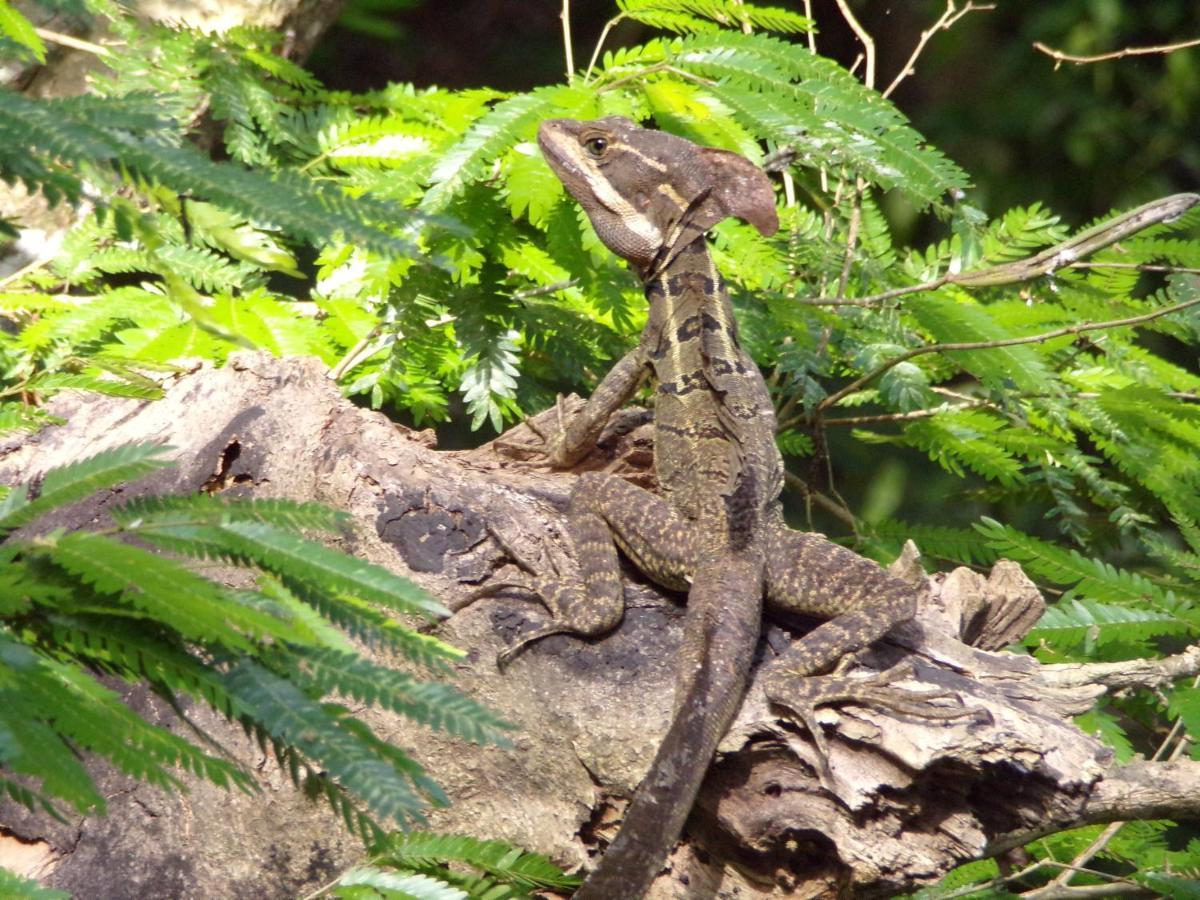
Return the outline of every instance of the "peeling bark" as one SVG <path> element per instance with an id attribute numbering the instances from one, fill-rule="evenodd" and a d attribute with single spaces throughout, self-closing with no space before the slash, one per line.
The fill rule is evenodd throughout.
<path id="1" fill-rule="evenodd" d="M 468 452 L 436 452 L 431 433 L 409 431 L 345 401 L 317 362 L 246 355 L 217 370 L 205 367 L 177 379 L 157 403 L 88 397 L 61 398 L 54 410 L 69 423 L 0 447 L 0 476 L 7 484 L 122 442 L 160 440 L 175 446 L 179 468 L 73 507 L 54 524 L 86 528 L 109 503 L 148 491 L 199 489 L 322 501 L 350 512 L 358 526 L 343 548 L 411 577 L 458 611 L 436 630 L 469 654 L 456 670 L 458 684 L 520 727 L 513 750 L 471 747 L 375 712 L 363 717 L 384 736 L 412 750 L 447 789 L 454 803 L 433 815 L 433 827 L 507 839 L 548 854 L 567 867 L 582 865 L 616 832 L 622 810 L 668 724 L 682 606 L 628 569 L 626 617 L 614 634 L 590 643 L 562 635 L 544 639 L 500 672 L 495 655 L 542 614 L 536 604 L 516 596 L 464 602 L 476 587 L 512 567 L 493 531 L 529 560 L 553 554 L 571 571 L 561 514 L 575 473 L 552 473 L 521 465 L 492 445 Z M 651 897 L 886 896 L 931 882 L 957 863 L 1009 850 L 1038 835 L 1082 824 L 1138 817 L 1188 817 L 1200 807 L 1200 767 L 1192 762 L 1115 764 L 1110 750 L 1070 722 L 1107 689 L 1153 686 L 1200 669 L 1200 651 L 1113 666 L 1051 666 L 995 649 L 1023 636 L 1042 610 L 1042 597 L 1014 563 L 999 563 L 987 577 L 962 569 L 926 578 L 911 547 L 893 568 L 922 594 L 919 617 L 856 659 L 846 678 L 910 659 L 912 691 L 950 691 L 969 715 L 951 721 L 897 716 L 852 704 L 820 711 L 835 782 L 823 787 L 807 730 L 769 706 L 756 682 L 710 771 L 687 832 Z M 108 897 L 292 896 L 327 881 L 359 853 L 324 808 L 308 806 L 235 730 L 205 710 L 193 710 L 203 725 L 261 769 L 266 795 L 234 798 L 201 783 L 185 797 L 168 797 L 129 782 L 105 781 L 112 815 L 61 826 L 4 805 L 0 826 L 22 841 L 47 841 L 57 856 L 49 883 Z M 621 472 L 647 483 L 650 441 L 645 413 L 625 412 L 583 467 Z M 800 632 L 796 622 L 767 626 L 757 673 Z"/>

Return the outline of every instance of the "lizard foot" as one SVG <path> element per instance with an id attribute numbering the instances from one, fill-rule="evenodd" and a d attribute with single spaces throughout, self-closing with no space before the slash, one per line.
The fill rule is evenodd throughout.
<path id="1" fill-rule="evenodd" d="M 489 524 L 486 529 L 507 557 L 528 576 L 493 580 L 472 592 L 462 601 L 452 606 L 455 611 L 464 608 L 479 599 L 510 590 L 516 590 L 528 593 L 550 613 L 551 618 L 519 636 L 513 644 L 497 655 L 497 666 L 502 668 L 531 643 L 553 634 L 564 633 L 573 633 L 577 630 L 562 619 L 560 611 L 562 599 L 560 595 L 567 589 L 560 566 L 553 553 L 547 554 L 548 566 L 553 576 L 546 577 L 497 531 Z"/>
<path id="2" fill-rule="evenodd" d="M 538 423 L 535 417 L 526 417 L 522 424 L 536 437 L 536 441 L 514 441 L 505 436 L 498 439 L 493 443 L 496 448 L 514 457 L 511 463 L 515 466 L 540 469 L 549 468 L 563 468 L 569 466 L 572 461 L 565 449 L 567 425 L 583 405 L 583 401 L 573 394 L 568 397 L 558 394 L 554 408 L 554 422 L 549 428 Z M 529 458 L 529 453 L 541 458 Z"/>
<path id="3" fill-rule="evenodd" d="M 786 709 L 809 731 L 818 752 L 818 776 L 824 788 L 836 794 L 837 783 L 829 763 L 830 755 L 824 730 L 816 719 L 816 708 L 825 705 L 847 703 L 874 707 L 910 718 L 941 720 L 979 718 L 979 711 L 965 706 L 957 693 L 943 689 L 923 690 L 901 689 L 895 683 L 914 677 L 915 671 L 911 661 L 906 660 L 886 670 L 864 678 L 857 678 L 846 675 L 799 677 L 782 672 L 771 677 L 766 687 L 768 697 L 771 702 Z M 938 705 L 936 701 L 954 700 L 955 706 Z"/>

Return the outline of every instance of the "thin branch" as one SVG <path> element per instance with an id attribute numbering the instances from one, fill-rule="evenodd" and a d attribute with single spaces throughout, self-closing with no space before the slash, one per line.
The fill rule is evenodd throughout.
<path id="1" fill-rule="evenodd" d="M 709 80 L 666 63 L 658 63 L 617 79 L 598 88 L 596 92 L 601 93 L 609 91 L 621 85 L 644 77 L 657 72 L 669 72 L 679 77 L 707 87 L 715 86 L 716 82 Z"/>
<path id="2" fill-rule="evenodd" d="M 621 13 L 606 22 L 597 41 L 590 59 L 584 76 L 585 80 L 590 80 L 591 74 L 595 66 L 608 35 L 613 27 L 617 24 L 625 17 L 625 13 Z"/>
<path id="3" fill-rule="evenodd" d="M 985 407 L 992 405 L 987 401 L 980 400 L 967 403 L 957 404 L 944 403 L 932 408 L 926 408 L 899 413 L 833 418 L 822 418 L 822 424 L 826 426 L 848 426 L 909 421 L 932 417 L 945 412 L 952 412 L 965 409 Z"/>
<path id="4" fill-rule="evenodd" d="M 865 61 L 864 83 L 871 88 L 875 88 L 876 58 L 876 50 L 875 43 L 870 34 L 866 31 L 850 9 L 847 0 L 835 0 L 838 7 L 843 17 L 864 47 Z"/>
<path id="5" fill-rule="evenodd" d="M 741 16 L 741 32 L 748 35 L 752 33 L 752 27 L 748 17 Z M 740 7 L 744 5 L 744 0 L 732 0 L 733 7 Z"/>
<path id="6" fill-rule="evenodd" d="M 813 490 L 800 478 L 790 472 L 785 472 L 785 484 L 799 491 L 807 501 L 813 502 L 847 525 L 856 533 L 858 527 L 854 516 L 847 506 L 834 500 L 821 492 Z"/>
<path id="7" fill-rule="evenodd" d="M 112 51 L 99 44 L 39 27 L 35 27 L 35 31 L 43 41 L 56 44 L 96 55 L 102 57 L 108 57 L 112 55 Z"/>
<path id="8" fill-rule="evenodd" d="M 1031 257 L 982 269 L 959 273 L 950 273 L 920 284 L 900 287 L 859 299 L 855 305 L 884 302 L 908 294 L 929 291 L 948 285 L 970 288 L 1005 286 L 1052 274 L 1060 269 L 1075 265 L 1080 257 L 1089 255 L 1153 225 L 1175 220 L 1200 202 L 1200 194 L 1181 193 L 1151 202 L 1086 230 Z"/>
<path id="9" fill-rule="evenodd" d="M 939 31 L 948 30 L 962 18 L 973 11 L 990 11 L 995 9 L 995 4 L 983 4 L 979 5 L 969 2 L 961 9 L 957 8 L 956 0 L 947 0 L 946 8 L 942 15 L 929 29 L 922 31 L 918 43 L 906 63 L 881 95 L 888 98 L 905 78 L 915 73 L 915 64 L 929 41 Z"/>
<path id="10" fill-rule="evenodd" d="M 809 50 L 816 55 L 817 50 L 816 46 L 815 27 L 809 27 L 807 34 L 807 39 Z M 815 21 L 813 20 L 812 0 L 803 0 L 804 11 L 805 17 L 811 22 Z"/>
<path id="11" fill-rule="evenodd" d="M 837 299 L 844 299 L 851 269 L 858 240 L 862 216 L 862 202 L 866 184 L 865 180 L 861 178 L 856 179 L 856 184 L 848 230 L 842 268 L 839 278 L 837 293 Z"/>
<path id="12" fill-rule="evenodd" d="M 562 7 L 560 13 L 563 35 L 567 84 L 573 84 L 575 71 L 570 22 L 570 0 L 562 0 Z"/>
<path id="13" fill-rule="evenodd" d="M 1163 265 L 1111 262 L 1076 262 L 1071 264 L 1066 268 L 1081 269 L 1126 269 L 1144 272 L 1156 272 L 1172 274 L 1193 274 L 1200 275 L 1200 268 L 1179 267 Z"/>
<path id="14" fill-rule="evenodd" d="M 1061 328 L 1035 335 L 990 341 L 934 344 L 916 348 L 894 357 L 823 400 L 817 405 L 816 412 L 832 407 L 843 398 L 855 392 L 892 368 L 917 356 L 933 353 L 956 352 L 998 348 L 1043 342 L 1065 336 L 1098 330 L 1104 330 L 1141 324 L 1200 304 L 1200 297 L 1134 317 L 1100 322 L 1088 322 Z"/>
<path id="15" fill-rule="evenodd" d="M 513 300 L 518 301 L 559 292 L 575 286 L 580 282 L 578 278 L 569 279 L 516 292 L 511 295 Z"/>
<path id="16" fill-rule="evenodd" d="M 1072 55 L 1050 47 L 1042 42 L 1034 42 L 1033 47 L 1055 60 L 1055 69 L 1059 68 L 1064 62 L 1080 65 L 1144 55 L 1169 54 L 1179 50 L 1200 46 L 1200 38 L 1170 44 L 1139 47 L 1128 47 L 1120 50 L 1102 54 L 1087 56 Z"/>

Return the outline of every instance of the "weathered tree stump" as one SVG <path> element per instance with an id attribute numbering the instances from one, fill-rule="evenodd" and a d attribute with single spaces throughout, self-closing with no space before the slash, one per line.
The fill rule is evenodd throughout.
<path id="1" fill-rule="evenodd" d="M 344 400 L 316 361 L 245 355 L 221 369 L 199 368 L 168 386 L 166 399 L 150 403 L 77 395 L 55 404 L 67 424 L 0 447 L 0 477 L 8 484 L 120 443 L 151 440 L 172 444 L 180 467 L 76 506 L 54 524 L 87 528 L 107 504 L 144 492 L 206 490 L 320 501 L 351 512 L 359 526 L 343 548 L 413 578 L 458 612 L 437 627 L 439 635 L 470 652 L 456 672 L 459 685 L 519 726 L 513 750 L 467 746 L 390 715 L 365 714 L 379 733 L 412 750 L 449 792 L 453 805 L 432 815 L 435 828 L 508 839 L 575 867 L 603 848 L 668 724 L 682 614 L 681 598 L 666 595 L 628 569 L 626 617 L 612 636 L 590 642 L 559 635 L 542 640 L 500 672 L 496 654 L 543 613 L 535 603 L 516 595 L 464 603 L 473 590 L 511 565 L 494 532 L 526 557 L 570 559 L 561 514 L 574 473 L 553 473 L 522 465 L 492 445 L 468 452 L 438 452 L 430 432 L 411 432 Z M 999 563 L 987 577 L 962 569 L 927 579 L 910 548 L 893 568 L 923 596 L 919 618 L 857 658 L 845 676 L 911 659 L 910 689 L 952 691 L 972 714 L 955 720 L 910 719 L 850 705 L 822 710 L 818 717 L 828 742 L 834 783 L 823 787 L 807 730 L 768 705 L 756 681 L 707 778 L 685 838 L 654 890 L 653 897 L 884 896 L 930 882 L 960 862 L 1010 851 L 1036 836 L 1081 824 L 1129 818 L 1194 816 L 1200 807 L 1200 766 L 1192 762 L 1116 764 L 1106 747 L 1071 724 L 1105 689 L 1153 686 L 1200 670 L 1199 649 L 1165 660 L 1090 666 L 1049 666 L 997 649 L 1025 634 L 1042 611 L 1041 596 L 1014 563 Z M 0 809 L 8 850 L 41 851 L 45 882 L 103 897 L 292 896 L 329 880 L 360 853 L 331 814 L 302 800 L 270 762 L 218 716 L 195 709 L 195 718 L 259 767 L 266 794 L 242 798 L 199 783 L 187 796 L 166 796 L 106 772 L 110 818 L 58 824 L 5 803 Z M 604 468 L 646 481 L 651 451 L 646 413 L 623 414 L 582 468 Z M 786 622 L 766 627 L 757 674 L 800 631 Z M 165 720 L 169 717 L 134 690 L 130 700 Z"/>

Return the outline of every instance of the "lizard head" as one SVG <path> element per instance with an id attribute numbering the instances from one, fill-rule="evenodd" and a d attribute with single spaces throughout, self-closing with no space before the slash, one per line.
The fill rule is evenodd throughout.
<path id="1" fill-rule="evenodd" d="M 615 253 L 625 259 L 646 279 L 661 271 L 678 252 L 726 217 L 735 216 L 746 221 L 768 236 L 779 228 L 771 183 L 764 172 L 739 154 L 700 146 L 677 136 L 641 127 L 621 116 L 583 122 L 565 119 L 545 120 L 539 128 L 538 142 L 550 167 L 588 214 L 601 240 Z"/>

